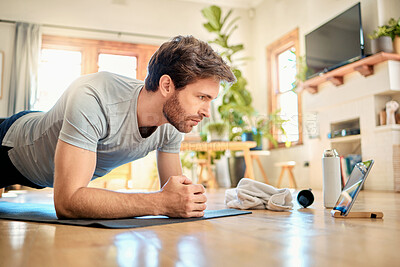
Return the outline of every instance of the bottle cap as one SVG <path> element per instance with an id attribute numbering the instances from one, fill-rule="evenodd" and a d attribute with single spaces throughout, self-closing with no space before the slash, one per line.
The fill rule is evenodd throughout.
<path id="1" fill-rule="evenodd" d="M 336 150 L 337 149 L 327 149 L 325 151 L 324 149 L 324 153 L 323 156 L 326 157 L 337 157 L 339 156 Z"/>
<path id="2" fill-rule="evenodd" d="M 298 193 L 297 198 L 298 203 L 305 208 L 306 208 L 311 205 L 314 201 L 314 197 L 312 192 L 312 189 L 306 189 L 308 190 L 303 190 Z"/>

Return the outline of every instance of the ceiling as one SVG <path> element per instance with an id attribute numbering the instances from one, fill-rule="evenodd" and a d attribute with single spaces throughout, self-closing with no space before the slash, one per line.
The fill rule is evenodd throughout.
<path id="1" fill-rule="evenodd" d="M 179 0 L 177 1 L 193 2 L 209 4 L 214 4 L 220 6 L 232 7 L 239 8 L 253 8 L 257 6 L 265 0 Z"/>
<path id="2" fill-rule="evenodd" d="M 264 1 L 266 0 L 175 0 L 178 1 L 188 2 L 201 3 L 210 5 L 214 4 L 215 5 L 234 8 L 246 8 L 244 9 L 254 8 Z M 112 5 L 113 4 L 122 5 L 127 5 L 127 1 L 130 1 L 128 0 L 111 0 Z"/>

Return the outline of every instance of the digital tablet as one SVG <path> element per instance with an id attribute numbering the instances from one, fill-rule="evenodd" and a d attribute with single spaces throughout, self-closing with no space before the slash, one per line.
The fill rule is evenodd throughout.
<path id="1" fill-rule="evenodd" d="M 367 161 L 361 162 L 356 164 L 351 173 L 349 178 L 348 178 L 347 182 L 342 191 L 333 210 L 337 210 L 340 211 L 342 216 L 346 216 L 348 214 L 356 199 L 358 194 L 362 187 L 371 169 L 374 162 L 372 159 Z"/>

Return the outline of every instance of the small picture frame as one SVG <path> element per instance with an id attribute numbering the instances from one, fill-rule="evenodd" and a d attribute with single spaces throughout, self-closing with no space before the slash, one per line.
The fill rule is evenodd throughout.
<path id="1" fill-rule="evenodd" d="M 3 93 L 3 81 L 4 73 L 3 75 L 4 69 L 4 52 L 2 51 L 0 51 L 0 99 L 2 99 Z"/>

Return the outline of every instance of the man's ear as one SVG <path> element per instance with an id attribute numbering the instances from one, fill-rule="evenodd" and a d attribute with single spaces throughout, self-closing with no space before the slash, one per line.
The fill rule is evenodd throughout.
<path id="1" fill-rule="evenodd" d="M 159 84 L 159 90 L 161 94 L 165 97 L 168 97 L 174 93 L 175 89 L 173 82 L 170 76 L 168 75 L 163 75 L 160 77 Z"/>

